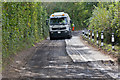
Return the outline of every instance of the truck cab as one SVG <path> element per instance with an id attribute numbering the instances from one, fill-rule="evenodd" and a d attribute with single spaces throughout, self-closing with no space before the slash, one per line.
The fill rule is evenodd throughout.
<path id="1" fill-rule="evenodd" d="M 71 38 L 72 37 L 71 32 L 71 20 L 68 14 L 63 12 L 58 12 L 51 14 L 51 15 L 49 19 L 49 32 L 50 40 L 52 40 L 58 38 Z"/>

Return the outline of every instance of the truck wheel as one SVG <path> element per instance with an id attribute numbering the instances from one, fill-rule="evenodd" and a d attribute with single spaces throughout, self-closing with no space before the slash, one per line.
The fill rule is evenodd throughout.
<path id="1" fill-rule="evenodd" d="M 53 40 L 54 38 L 50 36 L 50 40 Z"/>
<path id="2" fill-rule="evenodd" d="M 51 35 L 50 31 L 49 34 L 50 40 L 51 40 L 55 39 L 53 37 L 53 35 Z"/>
<path id="3" fill-rule="evenodd" d="M 69 34 L 68 39 L 71 39 L 72 37 L 72 35 L 70 35 Z"/>
<path id="4" fill-rule="evenodd" d="M 50 36 L 50 40 L 54 40 L 54 38 L 51 34 Z"/>

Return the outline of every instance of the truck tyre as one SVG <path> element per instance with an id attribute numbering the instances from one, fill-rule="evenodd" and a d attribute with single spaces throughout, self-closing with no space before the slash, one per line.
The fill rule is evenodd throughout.
<path id="1" fill-rule="evenodd" d="M 50 40 L 54 40 L 54 38 L 50 36 Z"/>
<path id="2" fill-rule="evenodd" d="M 50 40 L 53 40 L 54 39 L 52 35 L 50 33 Z"/>
<path id="3" fill-rule="evenodd" d="M 72 35 L 70 35 L 69 34 L 68 39 L 71 39 L 72 37 Z"/>

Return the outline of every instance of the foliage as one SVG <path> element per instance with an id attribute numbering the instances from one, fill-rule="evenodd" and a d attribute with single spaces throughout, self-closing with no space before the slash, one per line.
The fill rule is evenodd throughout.
<path id="1" fill-rule="evenodd" d="M 98 6 L 93 6 L 96 8 L 93 10 L 92 17 L 89 18 L 89 25 L 90 23 L 89 27 L 90 25 L 89 29 L 98 30 L 99 32 L 104 31 L 105 38 L 105 42 L 110 43 L 111 41 L 111 34 L 114 33 L 115 33 L 115 37 L 116 43 L 120 43 L 120 32 L 119 17 L 120 3 L 118 2 L 112 2 L 106 3 L 108 2 L 102 2 L 104 3 L 99 2 Z"/>
<path id="2" fill-rule="evenodd" d="M 2 21 L 1 23 L 2 19 L 2 14 L 1 16 L 2 12 L 0 11 L 0 54 L 2 52 L 1 47 L 2 49 Z M 0 10 L 3 10 L 2 9 L 2 4 L 0 2 Z"/>
<path id="3" fill-rule="evenodd" d="M 55 2 L 51 3 L 44 3 L 43 5 L 46 7 L 48 15 L 51 16 L 49 15 L 55 12 L 64 12 L 68 13 L 72 21 L 75 25 L 75 29 L 78 30 L 82 29 L 83 28 L 87 27 L 89 20 L 88 20 L 92 15 L 92 11 L 94 8 L 93 4 L 94 5 L 97 5 L 97 3 L 93 2 L 62 2 L 56 3 L 58 2 Z"/>
<path id="4" fill-rule="evenodd" d="M 29 2 L 3 2 L 2 5 L 2 45 L 3 43 L 2 48 L 2 50 L 3 58 L 7 57 L 12 54 L 16 53 L 17 51 L 22 49 L 27 46 L 27 47 L 30 46 L 46 37 L 47 37 L 47 33 L 44 31 L 48 31 L 47 26 L 45 26 L 45 21 L 47 17 L 47 15 L 46 10 L 45 12 L 43 5 L 42 7 L 41 3 Z"/>

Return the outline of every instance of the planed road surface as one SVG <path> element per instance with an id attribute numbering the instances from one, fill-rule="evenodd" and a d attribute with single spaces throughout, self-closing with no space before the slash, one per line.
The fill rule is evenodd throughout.
<path id="1" fill-rule="evenodd" d="M 95 79 L 102 80 L 115 80 L 115 78 L 118 78 L 117 64 L 115 63 L 113 59 L 108 56 L 105 55 L 91 47 L 86 46 L 80 39 L 80 36 L 79 38 L 81 32 L 77 31 L 78 32 L 74 32 L 72 39 L 68 39 L 64 40 L 65 39 L 59 40 L 50 40 L 48 39 L 43 42 L 45 43 L 39 44 L 42 46 L 37 47 L 36 53 L 32 56 L 32 58 L 28 61 L 26 65 L 20 68 L 21 70 L 19 73 L 19 78 L 26 78 L 26 79 L 30 78 L 30 80 L 38 79 L 39 80 L 41 78 L 52 78 L 64 80 L 69 79 L 74 80 L 97 80 Z"/>

